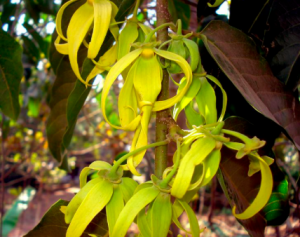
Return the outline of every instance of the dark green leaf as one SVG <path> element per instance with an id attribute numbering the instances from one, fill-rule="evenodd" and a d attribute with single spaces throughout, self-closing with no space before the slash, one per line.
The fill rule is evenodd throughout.
<path id="1" fill-rule="evenodd" d="M 52 206 L 43 217 L 38 225 L 32 230 L 23 237 L 65 237 L 68 226 L 64 220 L 64 214 L 60 210 L 61 206 L 67 206 L 69 202 L 64 200 L 60 200 L 53 204 Z M 81 236 L 84 237 L 90 237 L 89 233 L 101 237 L 108 236 L 108 227 L 106 219 L 106 214 L 102 211 L 96 216 L 88 226 L 84 232 Z"/>
<path id="2" fill-rule="evenodd" d="M 282 126 L 294 142 L 298 149 L 300 149 L 300 136 L 298 131 L 300 130 L 300 106 L 299 101 L 294 98 L 292 92 L 287 90 L 282 83 L 275 78 L 272 73 L 266 60 L 257 52 L 255 44 L 247 35 L 223 22 L 215 21 L 209 24 L 203 31 L 201 37 L 203 40 L 206 48 L 222 70 L 232 82 L 249 103 L 265 116 L 272 120 L 279 125 Z"/>
<path id="3" fill-rule="evenodd" d="M 40 16 L 40 11 L 37 5 L 34 0 L 24 0 L 25 4 L 25 7 L 28 13 L 28 16 L 33 19 L 36 24 L 38 24 L 38 23 Z"/>
<path id="4" fill-rule="evenodd" d="M 7 23 L 11 22 L 10 21 L 10 17 L 15 15 L 15 11 L 16 11 L 17 4 L 13 4 L 9 2 L 3 5 L 3 10 L 1 16 L 1 18 L 2 24 Z"/>
<path id="5" fill-rule="evenodd" d="M 22 50 L 19 44 L 8 34 L 0 29 L 0 92 L 0 107 L 4 114 L 15 120 L 16 120 L 19 114 L 20 109 L 19 100 L 19 96 L 20 82 L 23 75 L 23 69 L 21 60 Z"/>
<path id="6" fill-rule="evenodd" d="M 188 29 L 189 27 L 190 20 L 191 14 L 191 10 L 189 5 L 178 0 L 168 0 L 168 8 L 170 13 L 170 17 L 175 24 L 177 20 L 181 18 L 183 30 L 184 29 Z"/>
<path id="7" fill-rule="evenodd" d="M 67 108 L 68 98 L 73 90 L 75 85 L 78 80 L 72 70 L 67 56 L 64 56 L 57 69 L 57 76 L 53 86 L 52 91 L 50 103 L 51 112 L 47 124 L 47 134 L 49 146 L 51 152 L 55 159 L 57 159 L 60 163 L 66 148 L 63 143 L 63 138 L 66 132 L 68 126 L 67 115 Z M 79 65 L 81 65 L 83 59 L 86 54 L 86 48 L 82 48 L 79 53 L 79 58 L 82 61 L 79 61 Z"/>
<path id="8" fill-rule="evenodd" d="M 25 22 L 23 25 L 26 29 L 27 31 L 32 37 L 38 45 L 40 49 L 40 51 L 44 53 L 47 58 L 48 52 L 49 43 L 43 39 L 43 37 L 34 29 L 32 25 L 29 25 L 29 24 Z"/>
<path id="9" fill-rule="evenodd" d="M 247 208 L 256 196 L 260 186 L 261 178 L 260 171 L 249 178 L 247 174 L 249 167 L 249 160 L 245 157 L 239 160 L 235 158 L 236 152 L 223 147 L 222 150 L 222 156 L 220 166 L 221 173 L 219 173 L 218 178 L 223 189 L 232 206 L 234 203 L 237 207 L 238 212 L 241 212 Z M 251 236 L 264 236 L 264 228 L 268 225 L 281 224 L 288 216 L 288 195 L 287 182 L 284 174 L 279 169 L 275 162 L 271 167 L 274 183 L 272 194 L 265 208 L 253 217 L 246 220 L 238 220 L 247 230 Z M 257 132 L 255 128 L 245 120 L 237 117 L 231 117 L 225 121 L 225 128 L 239 132 L 251 137 L 259 134 L 263 134 L 263 131 Z M 231 141 L 235 141 L 235 139 L 231 137 Z"/>
<path id="10" fill-rule="evenodd" d="M 24 53 L 31 59 L 34 64 L 37 64 L 40 59 L 40 52 L 39 50 L 33 41 L 26 36 L 24 35 L 21 36 L 21 37 L 23 41 L 23 45 Z"/>

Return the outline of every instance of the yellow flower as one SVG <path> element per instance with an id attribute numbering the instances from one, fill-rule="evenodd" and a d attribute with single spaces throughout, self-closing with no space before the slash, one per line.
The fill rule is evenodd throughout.
<path id="1" fill-rule="evenodd" d="M 109 175 L 112 168 L 111 164 L 101 161 L 95 161 L 88 167 L 84 168 L 80 175 L 80 185 L 81 189 L 70 202 L 64 211 L 65 215 L 65 222 L 70 225 L 68 226 L 66 237 L 80 237 L 88 225 L 97 214 L 106 206 L 106 212 L 110 235 L 114 227 L 116 220 L 124 206 L 125 203 L 129 201 L 137 185 L 135 181 L 129 178 L 121 178 L 123 173 L 122 168 L 118 169 L 115 178 L 117 179 L 112 179 Z M 90 170 L 94 170 L 98 171 L 98 177 L 86 183 L 87 176 Z"/>
<path id="2" fill-rule="evenodd" d="M 155 43 L 146 43 L 139 46 L 141 47 L 131 52 L 120 59 L 110 70 L 104 83 L 101 102 L 101 106 L 105 120 L 114 128 L 132 131 L 135 131 L 135 135 L 132 144 L 131 151 L 143 146 L 147 145 L 147 140 L 148 126 L 151 115 L 152 112 L 162 110 L 171 107 L 182 98 L 191 84 L 192 74 L 191 70 L 185 59 L 173 53 L 154 48 Z M 175 61 L 182 69 L 186 78 L 186 84 L 177 95 L 164 101 L 155 101 L 161 89 L 162 70 L 158 60 L 159 60 L 159 56 L 169 60 Z M 133 64 L 130 69 L 127 76 L 123 87 L 120 93 L 118 105 L 121 126 L 116 126 L 110 123 L 105 113 L 106 101 L 107 96 L 112 85 L 116 79 L 130 64 Z M 127 164 L 132 173 L 139 175 L 135 168 L 141 161 L 144 155 L 145 151 L 143 151 L 130 158 L 129 157 Z"/>
<path id="3" fill-rule="evenodd" d="M 83 42 L 88 48 L 88 58 L 93 59 L 96 57 L 101 47 L 108 30 L 111 22 L 114 22 L 114 18 L 118 10 L 117 6 L 113 2 L 106 0 L 88 0 L 76 10 L 71 19 L 67 29 L 67 36 L 65 37 L 61 28 L 63 13 L 68 6 L 78 0 L 72 0 L 65 3 L 60 9 L 57 15 L 56 21 L 58 37 L 55 42 L 55 46 L 60 53 L 67 54 L 69 55 L 70 62 L 72 69 L 79 80 L 86 84 L 88 84 L 82 78 L 80 74 L 77 57 L 79 48 Z M 85 39 L 91 28 L 91 26 L 93 30 L 90 43 L 87 43 Z M 113 26 L 111 29 L 113 35 L 117 38 L 118 31 L 117 27 Z M 67 42 L 66 43 L 60 44 L 61 39 Z"/>

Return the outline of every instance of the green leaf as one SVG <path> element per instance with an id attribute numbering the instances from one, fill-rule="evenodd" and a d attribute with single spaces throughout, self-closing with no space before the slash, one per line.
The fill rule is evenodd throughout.
<path id="1" fill-rule="evenodd" d="M 51 206 L 51 207 L 43 217 L 38 225 L 32 230 L 23 237 L 65 237 L 68 226 L 64 220 L 64 215 L 60 209 L 63 206 L 67 206 L 69 202 L 61 199 Z M 90 237 L 90 234 L 93 234 L 99 237 L 103 237 L 108 235 L 108 229 L 105 212 L 102 211 L 95 217 L 85 230 L 81 237 Z"/>
<path id="2" fill-rule="evenodd" d="M 24 52 L 35 65 L 37 64 L 40 59 L 40 52 L 38 48 L 33 41 L 26 36 L 22 35 L 21 37 L 23 41 L 23 46 Z"/>
<path id="3" fill-rule="evenodd" d="M 7 3 L 3 5 L 3 8 L 1 16 L 1 20 L 2 24 L 7 23 L 11 22 L 10 21 L 10 17 L 15 15 L 15 11 L 16 11 L 17 4 L 13 4 L 9 2 L 7 2 Z"/>
<path id="4" fill-rule="evenodd" d="M 40 50 L 40 51 L 44 53 L 47 58 L 48 54 L 49 43 L 43 39 L 43 37 L 34 29 L 32 25 L 29 25 L 29 24 L 25 22 L 23 25 L 26 29 L 29 34 L 30 32 L 30 34 L 38 45 Z"/>
<path id="5" fill-rule="evenodd" d="M 0 92 L 0 107 L 5 115 L 9 116 L 11 119 L 16 120 L 19 114 L 20 109 L 19 100 L 19 94 L 20 82 L 23 75 L 23 68 L 21 60 L 22 50 L 19 44 L 8 34 L 0 29 Z"/>
<path id="6" fill-rule="evenodd" d="M 189 29 L 189 25 L 191 16 L 191 10 L 189 5 L 179 0 L 168 0 L 168 9 L 170 13 L 171 18 L 174 23 L 179 19 L 181 19 L 183 29 Z"/>
<path id="7" fill-rule="evenodd" d="M 250 204 L 256 196 L 260 187 L 261 177 L 260 172 L 253 174 L 250 178 L 247 174 L 249 169 L 249 159 L 245 158 L 239 160 L 235 158 L 236 152 L 223 147 L 221 151 L 222 153 L 220 167 L 220 171 L 218 177 L 220 183 L 229 201 L 232 206 L 236 205 L 239 213 L 244 211 Z M 273 176 L 274 184 L 271 196 L 266 206 L 258 213 L 250 219 L 242 220 L 238 220 L 246 229 L 251 236 L 264 236 L 264 230 L 267 225 L 280 224 L 288 217 L 288 191 L 286 178 L 276 165 L 276 161 L 274 164 L 270 166 Z M 258 134 L 255 130 L 255 128 L 245 120 L 237 117 L 231 117 L 225 121 L 225 128 L 239 132 L 251 137 Z M 232 141 L 237 141 L 233 138 L 231 138 Z"/>
<path id="8" fill-rule="evenodd" d="M 3 218 L 2 226 L 3 230 L 2 231 L 3 237 L 4 237 L 8 236 L 9 232 L 14 229 L 17 224 L 19 218 L 23 211 L 27 209 L 29 203 L 33 198 L 36 192 L 36 190 L 30 187 L 26 187 L 23 191 L 17 198 L 14 202 L 11 207 L 5 214 Z"/>
<path id="9" fill-rule="evenodd" d="M 51 109 L 50 115 L 47 122 L 47 136 L 50 150 L 52 154 L 57 161 L 61 162 L 64 152 L 67 147 L 63 143 L 63 139 L 68 127 L 67 112 L 67 107 L 68 99 L 77 81 L 77 79 L 71 68 L 68 57 L 64 57 L 61 62 L 57 69 L 57 76 L 52 89 L 50 104 L 49 105 Z M 82 55 L 86 55 L 86 49 L 80 49 L 79 56 L 79 60 Z M 79 63 L 79 66 L 82 62 L 82 59 Z"/>
<path id="10" fill-rule="evenodd" d="M 213 21 L 203 31 L 201 36 L 206 48 L 222 70 L 249 103 L 258 111 L 285 129 L 287 133 L 294 142 L 298 149 L 300 149 L 300 137 L 298 132 L 300 129 L 300 102 L 293 97 L 292 91 L 288 91 L 281 82 L 274 77 L 266 60 L 257 52 L 255 44 L 247 35 L 223 22 L 219 21 Z"/>

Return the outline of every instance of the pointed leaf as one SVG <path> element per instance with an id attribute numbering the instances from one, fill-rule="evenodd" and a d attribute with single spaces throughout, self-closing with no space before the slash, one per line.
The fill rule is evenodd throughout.
<path id="1" fill-rule="evenodd" d="M 251 105 L 255 107 L 258 111 L 284 128 L 294 142 L 298 149 L 300 149 L 300 136 L 298 132 L 300 129 L 300 103 L 293 96 L 292 92 L 285 89 L 282 83 L 274 77 L 266 61 L 257 51 L 255 45 L 251 39 L 241 32 L 223 22 L 217 21 L 210 23 L 202 32 L 202 38 L 206 48 L 222 70 L 233 83 Z"/>
<path id="2" fill-rule="evenodd" d="M 68 226 L 64 220 L 64 215 L 60 210 L 62 206 L 67 206 L 69 202 L 61 199 L 54 204 L 53 204 L 43 217 L 37 226 L 32 230 L 27 233 L 24 237 L 65 237 Z M 108 229 L 105 212 L 100 212 L 90 223 L 84 232 L 81 237 L 90 237 L 90 234 L 94 234 L 98 237 L 103 237 L 108 235 Z"/>
<path id="3" fill-rule="evenodd" d="M 0 29 L 0 83 L 0 107 L 3 113 L 12 119 L 16 120 L 19 114 L 20 109 L 19 100 L 19 94 L 20 82 L 23 75 L 23 68 L 21 60 L 22 50 L 20 46 L 9 34 L 5 32 Z"/>

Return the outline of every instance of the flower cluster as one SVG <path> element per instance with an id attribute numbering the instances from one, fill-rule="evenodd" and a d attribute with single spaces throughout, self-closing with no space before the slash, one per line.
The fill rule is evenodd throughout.
<path id="1" fill-rule="evenodd" d="M 55 43 L 58 52 L 69 56 L 71 66 L 78 79 L 88 86 L 89 81 L 98 74 L 107 71 L 102 93 L 101 103 L 104 119 L 114 128 L 135 132 L 129 153 L 111 165 L 102 161 L 96 161 L 82 171 L 80 178 L 81 189 L 64 210 L 66 223 L 70 224 L 66 235 L 72 237 L 80 236 L 91 221 L 102 209 L 106 208 L 109 236 L 124 237 L 131 223 L 136 222 L 142 236 L 167 236 L 172 222 L 188 234 L 198 237 L 201 232 L 196 216 L 188 204 L 200 188 L 208 184 L 215 175 L 219 167 L 223 145 L 237 152 L 235 158 L 239 159 L 248 156 L 250 163 L 248 176 L 261 171 L 261 186 L 256 198 L 243 213 L 236 214 L 234 206 L 233 213 L 239 219 L 249 219 L 264 207 L 272 193 L 272 175 L 269 166 L 274 160 L 265 156 L 261 157 L 256 151 L 266 143 L 255 137 L 251 139 L 237 132 L 225 129 L 223 120 L 227 103 L 227 95 L 219 81 L 214 77 L 206 74 L 202 67 L 197 43 L 189 39 L 193 34 L 182 35 L 180 19 L 176 25 L 168 23 L 152 29 L 138 21 L 136 17 L 137 6 L 132 18 L 126 20 L 125 25 L 120 33 L 114 18 L 118 10 L 114 3 L 108 0 L 89 0 L 77 9 L 71 19 L 65 36 L 62 31 L 62 15 L 75 0 L 71 0 L 63 5 L 57 14 L 57 30 L 58 36 Z M 177 142 L 177 149 L 173 157 L 173 166 L 167 168 L 160 179 L 152 174 L 151 181 L 139 185 L 130 178 L 122 178 L 123 170 L 130 170 L 133 175 L 140 175 L 136 168 L 142 162 L 146 149 L 167 144 L 171 141 Z M 176 126 L 170 126 L 168 139 L 148 145 L 148 127 L 151 116 L 154 112 L 172 108 L 175 123 L 180 112 L 184 110 L 190 130 L 184 132 Z M 120 126 L 112 125 L 106 115 L 106 100 L 113 83 L 121 74 L 124 79 L 124 85 L 119 94 L 118 103 Z M 175 74 L 182 76 L 176 95 L 164 101 L 156 101 L 161 89 L 163 69 L 167 70 L 171 78 Z M 84 81 L 81 77 L 77 60 L 79 47 L 83 44 L 88 48 L 87 57 L 94 61 L 95 67 Z M 99 60 L 95 61 L 108 30 L 115 36 L 115 43 Z M 156 42 L 155 33 L 166 26 L 173 30 L 169 42 Z M 215 91 L 212 83 L 221 89 L 223 106 L 219 117 L 217 112 Z M 184 210 L 190 220 L 190 230 L 186 230 L 177 219 Z M 87 175 L 92 170 L 97 171 L 98 177 L 86 183 Z M 237 138 L 240 142 L 231 142 L 228 136 Z M 168 50 L 162 50 L 165 45 Z"/>

